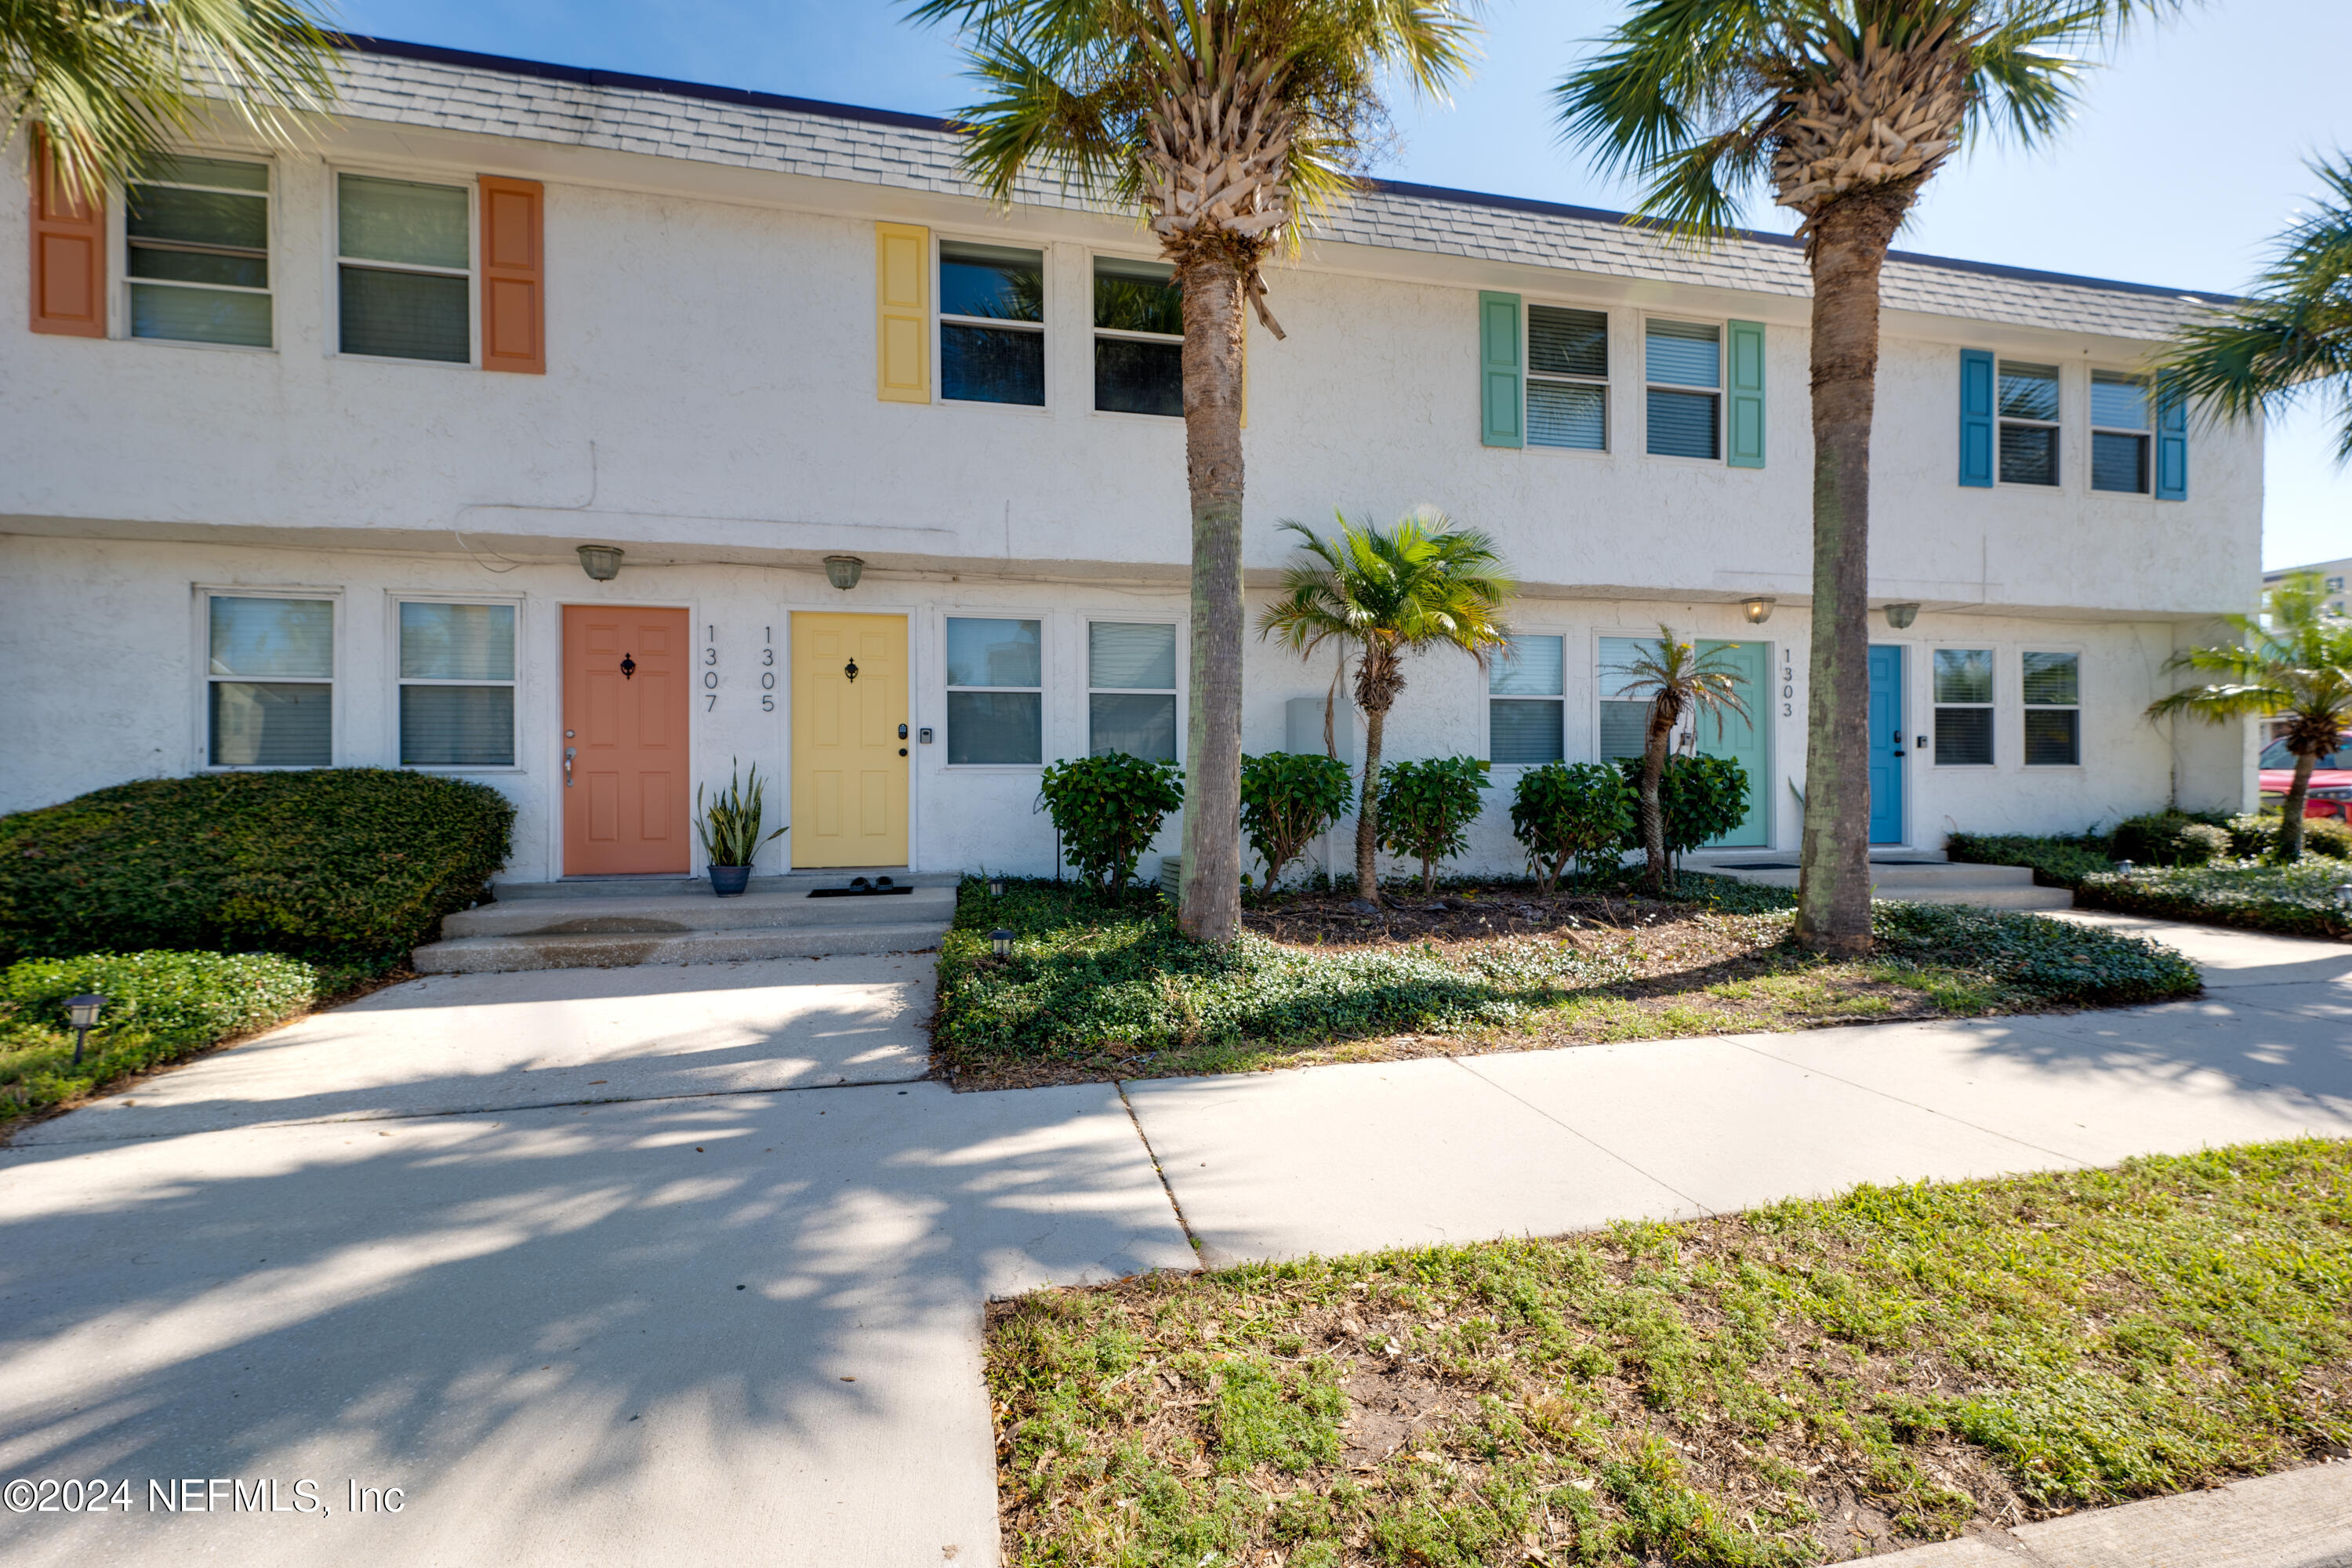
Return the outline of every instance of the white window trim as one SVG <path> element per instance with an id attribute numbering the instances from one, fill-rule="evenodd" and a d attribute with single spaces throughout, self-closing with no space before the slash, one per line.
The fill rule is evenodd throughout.
<path id="1" fill-rule="evenodd" d="M 1582 301 L 1528 299 L 1521 311 L 1522 421 L 1528 405 L 1527 384 L 1538 381 L 1559 384 L 1600 387 L 1602 395 L 1603 442 L 1599 448 L 1559 446 L 1536 442 L 1530 435 L 1525 438 L 1525 449 L 1593 458 L 1614 455 L 1620 422 L 1617 416 L 1614 373 L 1618 359 L 1616 337 L 1617 318 L 1606 306 Z M 1610 372 L 1600 378 L 1534 371 L 1532 367 L 1532 314 L 1536 308 L 1581 311 L 1601 315 L 1605 323 L 1603 339 Z"/>
<path id="2" fill-rule="evenodd" d="M 2017 650 L 2018 683 L 2017 758 L 2019 770 L 2037 774 L 2081 772 L 2085 766 L 2086 737 L 2084 732 L 2085 681 L 2088 658 L 2082 646 L 2059 643 L 2021 645 Z M 2039 763 L 2029 761 L 2025 741 L 2025 715 L 2037 710 L 2047 711 L 2072 711 L 2076 714 L 2075 761 L 2072 763 Z M 2075 659 L 2076 698 L 2073 704 L 2030 703 L 2026 700 L 2023 676 L 2023 662 L 2026 653 L 2069 655 Z"/>
<path id="3" fill-rule="evenodd" d="M 1041 774 L 1052 752 L 1053 715 L 1045 698 L 1054 688 L 1054 648 L 1056 616 L 1054 612 L 1034 608 L 984 606 L 941 608 L 936 616 L 934 653 L 940 662 L 935 667 L 941 676 L 939 728 L 940 768 L 961 774 Z M 1039 762 L 1034 763 L 956 763 L 950 761 L 951 740 L 948 696 L 959 692 L 1034 692 L 1039 698 Z M 1034 621 L 1039 625 L 1040 684 L 1035 687 L 974 687 L 949 685 L 945 680 L 949 621 L 955 619 Z"/>
<path id="4" fill-rule="evenodd" d="M 1659 628 L 1654 624 L 1646 628 L 1601 627 L 1594 630 L 1589 641 L 1593 697 L 1590 706 L 1592 726 L 1590 761 L 1607 764 L 1613 760 L 1601 755 L 1601 719 L 1604 704 L 1614 701 L 1643 701 L 1646 700 L 1615 697 L 1609 687 L 1601 644 L 1606 640 L 1620 639 L 1655 644 Z M 1677 745 L 1689 726 L 1689 714 L 1685 714 L 1684 722 L 1678 726 L 1669 745 Z M 1564 669 L 1563 685 L 1568 679 Z"/>
<path id="5" fill-rule="evenodd" d="M 522 739 L 522 695 L 526 653 L 526 595 L 459 592 L 439 593 L 401 590 L 387 594 L 388 668 L 393 688 L 384 754 L 393 759 L 392 766 L 415 771 L 457 775 L 527 773 Z M 515 692 L 511 716 L 514 731 L 510 751 L 515 762 L 506 764 L 410 763 L 401 759 L 400 689 L 408 686 L 510 687 Z M 404 677 L 401 672 L 401 605 L 407 603 L 507 605 L 514 611 L 514 677 L 508 680 L 447 679 Z"/>
<path id="6" fill-rule="evenodd" d="M 314 766 L 341 766 L 348 752 L 345 689 L 347 615 L 344 590 L 339 587 L 192 584 L 194 659 L 194 773 L 244 773 L 302 770 Z M 330 752 L 324 764 L 214 764 L 211 760 L 211 686 L 221 681 L 325 685 L 330 687 Z M 331 674 L 327 679 L 292 678 L 280 681 L 259 682 L 249 677 L 214 677 L 210 670 L 211 603 L 216 598 L 325 600 L 331 603 Z"/>
<path id="7" fill-rule="evenodd" d="M 1047 242 L 1024 243 L 1016 237 L 933 231 L 931 259 L 931 374 L 934 403 L 1034 417 L 1053 412 L 1055 399 L 1052 339 L 1048 330 L 1057 305 L 1052 257 L 1055 247 Z M 1041 353 L 1041 403 L 1034 405 L 948 398 L 944 393 L 944 328 L 950 325 L 1035 332 L 1046 341 Z M 1032 323 L 947 313 L 940 308 L 944 247 L 951 244 L 967 244 L 1001 248 L 1034 249 L 1039 254 L 1041 273 L 1040 320 Z"/>
<path id="8" fill-rule="evenodd" d="M 1186 723 L 1184 679 L 1187 668 L 1184 658 L 1186 628 L 1184 623 L 1168 615 L 1123 615 L 1111 613 L 1087 613 L 1081 619 L 1082 658 L 1086 659 L 1086 708 L 1081 716 L 1087 755 L 1093 755 L 1092 698 L 1095 694 L 1167 696 L 1174 697 L 1176 763 L 1180 766 L 1184 763 Z M 1091 627 L 1096 624 L 1134 626 L 1165 626 L 1173 633 L 1175 686 L 1167 688 L 1129 688 L 1095 686 L 1092 682 L 1091 658 Z M 977 689 L 971 688 L 954 688 L 958 690 Z"/>
<path id="9" fill-rule="evenodd" d="M 1556 637 L 1561 644 L 1561 692 L 1556 696 L 1496 693 L 1493 689 L 1493 671 L 1491 663 L 1486 674 L 1486 705 L 1479 714 L 1483 731 L 1483 755 L 1490 770 L 1502 770 L 1514 774 L 1549 764 L 1542 763 L 1504 763 L 1493 758 L 1492 703 L 1496 700 L 1556 702 L 1560 709 L 1562 762 L 1574 761 L 1570 753 L 1570 732 L 1565 720 L 1570 685 L 1568 656 L 1573 641 L 1573 633 L 1565 628 L 1554 629 L 1541 626 L 1521 626 L 1514 628 L 1511 635 L 1516 637 Z M 1598 728 L 1594 731 L 1597 747 Z"/>
<path id="10" fill-rule="evenodd" d="M 2089 433 L 2085 445 L 2085 482 L 2090 493 L 2099 496 L 2154 498 L 2156 464 L 2155 392 L 2148 377 L 2138 373 L 2110 366 L 2093 366 L 2086 372 L 2084 402 Z M 2100 374 L 2128 377 L 2141 384 L 2149 423 L 2137 429 L 2100 425 L 2095 422 L 2095 400 L 2092 390 Z M 2142 442 L 2141 488 L 2137 490 L 2115 490 L 2102 489 L 2096 485 L 2095 439 L 2101 434 L 2137 437 Z M 2066 651 L 2063 649 L 2035 649 L 2032 651 Z"/>
<path id="11" fill-rule="evenodd" d="M 2012 488 L 2030 492 L 2049 493 L 2065 490 L 2065 468 L 2070 444 L 2063 430 L 2068 404 L 2066 366 L 2022 359 L 2011 360 L 1997 353 L 1994 357 L 1993 477 L 1996 488 Z M 2055 447 L 2053 459 L 2053 482 L 2046 484 L 2007 480 L 2001 475 L 2000 428 L 2011 424 L 2022 427 L 2051 429 L 2054 433 Z M 2000 409 L 2000 385 L 2003 365 L 2013 363 L 2024 367 L 2053 370 L 2058 400 L 2057 418 L 2043 420 L 2008 416 Z"/>
<path id="12" fill-rule="evenodd" d="M 278 165 L 274 156 L 246 150 L 192 144 L 177 149 L 185 154 L 261 165 L 267 170 L 268 188 L 264 193 L 267 229 L 266 264 L 272 282 L 267 289 L 253 289 L 229 285 L 192 285 L 167 279 L 131 279 L 129 268 L 130 239 L 127 231 L 128 184 L 141 182 L 118 182 L 107 220 L 110 277 L 114 280 L 108 338 L 172 348 L 248 354 L 276 354 L 280 335 L 277 289 L 284 254 Z M 269 300 L 271 343 L 266 346 L 209 342 L 185 339 L 137 337 L 131 331 L 131 287 L 134 282 L 146 286 L 207 289 L 215 291 L 262 295 Z M 246 195 L 257 194 L 226 187 L 190 186 L 181 187 Z"/>
<path id="13" fill-rule="evenodd" d="M 1923 655 L 1919 661 L 1927 683 L 1927 765 L 1946 771 L 1984 773 L 2002 770 L 2001 712 L 2000 685 L 2005 661 L 2003 646 L 1991 642 L 1956 640 L 1918 645 Z M 1994 757 L 1987 763 L 1944 763 L 1937 757 L 1937 730 L 1939 711 L 1945 708 L 1989 710 Z M 1937 695 L 1936 655 L 1941 651 L 1983 652 L 1989 656 L 1992 683 L 1990 701 L 1981 703 L 1943 702 Z"/>
<path id="14" fill-rule="evenodd" d="M 1639 317 L 1640 385 L 1643 417 L 1643 455 L 1646 459 L 1718 468 L 1726 466 L 1726 424 L 1727 346 L 1727 319 L 1646 311 Z M 1714 325 L 1717 334 L 1717 381 L 1711 394 L 1707 389 L 1677 384 L 1651 382 L 1647 363 L 1647 329 L 1652 320 L 1695 326 Z M 1655 453 L 1648 449 L 1648 395 L 1654 390 L 1714 397 L 1716 456 L 1706 458 Z"/>
<path id="15" fill-rule="evenodd" d="M 1160 262 L 1159 258 L 1125 252 L 1092 250 L 1086 253 L 1088 381 L 1087 400 L 1089 414 L 1113 419 L 1142 422 L 1163 427 L 1182 423 L 1181 411 L 1173 416 L 1139 413 L 1128 410 L 1107 410 L 1095 405 L 1092 381 L 1094 342 L 1103 339 L 1181 345 L 1185 342 L 1183 333 L 1165 334 L 1101 327 L 1093 324 L 1093 291 L 1096 261 L 1102 258 L 1135 262 Z"/>
<path id="16" fill-rule="evenodd" d="M 326 322 L 323 348 L 327 356 L 363 363 L 409 366 L 438 371 L 479 370 L 482 352 L 480 326 L 481 292 L 479 184 L 478 176 L 338 161 L 326 165 L 327 186 L 323 208 L 324 312 Z M 346 174 L 365 177 L 463 188 L 467 198 L 467 331 L 469 353 L 465 363 L 349 353 L 341 348 L 341 270 L 345 262 L 340 249 L 340 178 Z M 352 258 L 350 264 L 372 269 L 412 272 L 431 276 L 457 276 L 456 269 Z"/>

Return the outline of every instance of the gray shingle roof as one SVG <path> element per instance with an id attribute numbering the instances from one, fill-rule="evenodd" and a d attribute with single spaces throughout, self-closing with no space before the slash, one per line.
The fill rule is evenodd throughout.
<path id="1" fill-rule="evenodd" d="M 964 196 L 977 194 L 956 168 L 957 135 L 938 119 L 362 38 L 352 38 L 340 112 L 345 116 Z M 1782 237 L 1753 234 L 1703 251 L 1675 247 L 1612 213 L 1381 181 L 1333 213 L 1323 233 L 1346 243 L 1804 298 L 1811 288 L 1801 247 Z M 1883 274 L 1888 308 L 1959 318 L 2153 340 L 2219 296 L 1895 253 Z M 1083 208 L 1097 205 L 1050 180 L 1027 179 L 1017 199 L 1041 206 Z"/>

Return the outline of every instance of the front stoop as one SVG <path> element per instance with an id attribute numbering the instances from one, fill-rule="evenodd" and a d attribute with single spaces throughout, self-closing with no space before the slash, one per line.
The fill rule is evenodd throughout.
<path id="1" fill-rule="evenodd" d="M 761 879 L 746 894 L 719 900 L 705 883 L 663 878 L 633 886 L 616 879 L 589 884 L 542 884 L 500 887 L 497 901 L 445 917 L 441 941 L 415 949 L 413 964 L 420 973 L 485 973 L 561 968 L 699 963 L 920 951 L 938 946 L 953 915 L 956 895 L 954 876 L 911 877 L 902 871 L 891 874 L 913 890 L 900 895 L 816 899 L 814 890 L 845 885 L 849 873 Z"/>
<path id="2" fill-rule="evenodd" d="M 2069 889 L 2037 886 L 2031 868 L 1956 863 L 1925 852 L 1891 852 L 1873 856 L 1870 867 L 1874 899 L 2022 910 L 2068 909 L 2074 899 Z M 1746 855 L 1724 852 L 1685 861 L 1687 868 L 1762 885 L 1795 889 L 1800 873 L 1793 856 L 1759 850 Z"/>

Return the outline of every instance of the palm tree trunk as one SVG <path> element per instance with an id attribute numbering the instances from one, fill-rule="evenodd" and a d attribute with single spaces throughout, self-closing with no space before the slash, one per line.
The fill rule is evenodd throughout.
<path id="1" fill-rule="evenodd" d="M 1180 927 L 1194 940 L 1223 944 L 1232 941 L 1239 926 L 1239 829 L 1244 614 L 1242 564 L 1244 467 L 1240 424 L 1244 300 L 1241 273 L 1228 258 L 1199 253 L 1180 269 L 1183 314 L 1182 383 L 1192 535 L 1189 702 Z"/>
<path id="2" fill-rule="evenodd" d="M 2292 784 L 2282 806 L 2282 821 L 2279 835 L 2279 859 L 2287 862 L 2300 861 L 2305 850 L 2305 812 L 2311 775 L 2315 769 L 2316 759 L 2315 754 L 2297 754 Z"/>
<path id="3" fill-rule="evenodd" d="M 1646 729 L 1639 796 L 1639 816 L 1645 858 L 1647 884 L 1653 891 L 1664 891 L 1668 873 L 1661 794 L 1663 773 L 1675 720 L 1673 714 L 1654 700 Z"/>
<path id="4" fill-rule="evenodd" d="M 1370 706 L 1365 710 L 1366 722 L 1365 761 L 1361 783 L 1356 838 L 1357 902 L 1377 907 L 1381 901 L 1377 882 L 1376 854 L 1378 840 L 1378 786 L 1386 708 Z"/>
<path id="5" fill-rule="evenodd" d="M 1870 950 L 1869 820 L 1868 518 L 1871 439 L 1879 345 L 1880 274 L 1885 254 L 1909 198 L 1907 193 L 1884 190 L 1848 196 L 1821 214 L 1813 235 L 1811 361 L 1813 442 L 1813 563 L 1806 787 L 1796 929 L 1799 942 L 1815 952 L 1858 955 Z"/>

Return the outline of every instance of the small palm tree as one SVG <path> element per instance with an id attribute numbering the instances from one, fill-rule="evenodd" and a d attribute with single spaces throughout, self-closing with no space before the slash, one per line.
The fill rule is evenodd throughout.
<path id="1" fill-rule="evenodd" d="M 2162 381 L 2174 392 L 2224 417 L 2245 420 L 2263 413 L 2280 414 L 2313 392 L 2331 393 L 2339 405 L 2338 461 L 2352 461 L 2352 158 L 2313 164 L 2325 188 L 2317 207 L 2291 226 L 2277 241 L 2274 257 L 2252 296 L 2220 312 L 2194 319 L 2177 333 L 2159 363 Z"/>
<path id="2" fill-rule="evenodd" d="M 1283 333 L 1266 307 L 1262 268 L 1270 257 L 1298 243 L 1305 224 L 1349 188 L 1385 127 L 1384 78 L 1440 96 L 1468 65 L 1475 0 L 915 0 L 914 19 L 959 25 L 971 41 L 972 73 L 991 95 L 964 112 L 966 172 L 998 202 L 1010 203 L 1021 175 L 1043 166 L 1088 195 L 1140 215 L 1171 264 L 1182 298 L 1182 372 L 1192 524 L 1192 599 L 1181 926 L 1195 939 L 1224 942 L 1238 930 L 1243 605 L 1241 412 L 1244 300 L 1278 339 Z"/>
<path id="3" fill-rule="evenodd" d="M 1279 597 L 1259 616 L 1259 633 L 1307 658 L 1327 641 L 1335 641 L 1356 657 L 1354 699 L 1366 716 L 1366 753 L 1360 785 L 1355 849 L 1359 904 L 1377 908 L 1378 792 L 1385 718 L 1405 686 L 1402 662 L 1405 655 L 1444 647 L 1458 648 L 1483 667 L 1509 637 L 1499 612 L 1515 585 L 1487 533 L 1456 529 L 1442 512 L 1424 508 L 1409 514 L 1390 529 L 1350 523 L 1341 515 L 1337 536 L 1323 536 L 1299 523 L 1286 521 L 1281 527 L 1298 535 L 1298 554 L 1287 569 Z"/>
<path id="4" fill-rule="evenodd" d="M 1621 695 L 1649 702 L 1639 795 L 1639 822 L 1645 853 L 1647 882 L 1654 892 L 1671 882 L 1672 871 L 1665 843 L 1661 783 L 1674 733 L 1686 712 L 1697 719 L 1713 715 L 1720 737 L 1727 714 L 1749 717 L 1738 688 L 1739 675 L 1732 650 L 1723 646 L 1701 653 L 1662 624 L 1656 642 L 1643 645 L 1624 669 Z"/>
<path id="5" fill-rule="evenodd" d="M 2001 128 L 2026 144 L 2045 140 L 2065 121 L 2082 73 L 2078 55 L 2112 37 L 2137 16 L 2179 10 L 2180 0 L 1634 0 L 1630 16 L 1603 40 L 1603 53 L 1557 87 L 1558 117 L 1570 138 L 1648 182 L 1640 213 L 1685 240 L 1707 241 L 1729 235 L 1746 194 L 1762 184 L 1800 215 L 1813 280 L 1811 345 L 1813 498 L 1813 592 L 1806 795 L 1798 935 L 1815 950 L 1857 953 L 1869 948 L 1867 590 L 1869 455 L 1878 353 L 1881 270 L 1893 237 L 1925 185 L 1968 137 Z"/>
<path id="6" fill-rule="evenodd" d="M 2226 616 L 2240 642 L 2176 652 L 2165 668 L 2209 677 L 2207 683 L 2177 690 L 2149 705 L 2150 718 L 2189 713 L 2216 723 L 2277 715 L 2289 721 L 2284 741 L 2295 760 L 2294 776 L 2284 802 L 2278 842 L 2281 859 L 2298 860 L 2304 850 L 2304 812 L 2315 760 L 2336 750 L 2352 729 L 2352 620 L 2327 610 L 2323 581 L 2316 574 L 2294 574 L 2271 591 L 2263 617 Z"/>
<path id="7" fill-rule="evenodd" d="M 332 43 L 309 0 L 0 0 L 0 146 L 28 123 L 38 123 L 41 147 L 69 201 L 101 199 L 110 184 L 129 174 L 140 160 L 164 150 L 198 124 L 202 99 L 226 99 L 257 132 L 281 144 L 291 138 L 298 113 L 320 109 L 334 98 Z"/>

